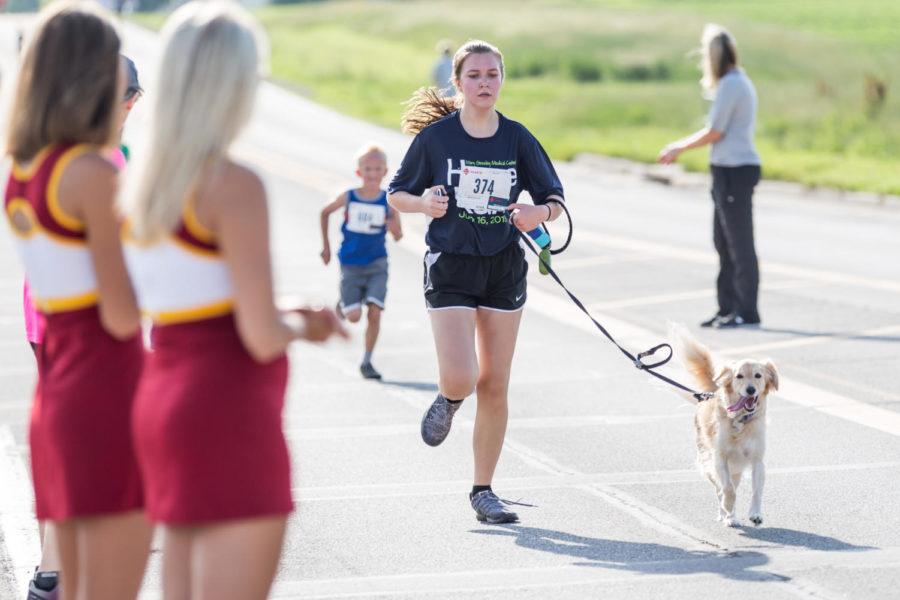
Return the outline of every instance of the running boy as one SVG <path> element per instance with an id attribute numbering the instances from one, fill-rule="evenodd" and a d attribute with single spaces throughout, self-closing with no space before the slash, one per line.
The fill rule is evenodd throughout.
<path id="1" fill-rule="evenodd" d="M 363 302 L 368 306 L 365 340 L 365 353 L 359 370 L 365 379 L 381 379 L 381 374 L 371 365 L 371 357 L 379 333 L 381 316 L 387 291 L 388 268 L 385 241 L 386 231 L 390 231 L 396 242 L 403 237 L 399 214 L 388 206 L 386 193 L 380 185 L 387 172 L 387 159 L 385 151 L 378 145 L 366 145 L 358 152 L 356 175 L 362 179 L 361 187 L 344 192 L 322 209 L 320 219 L 323 244 L 321 255 L 324 264 L 329 264 L 331 256 L 328 228 L 330 214 L 344 208 L 344 220 L 341 228 L 343 239 L 338 255 L 341 266 L 341 299 L 338 306 L 338 314 L 355 323 L 361 319 Z"/>

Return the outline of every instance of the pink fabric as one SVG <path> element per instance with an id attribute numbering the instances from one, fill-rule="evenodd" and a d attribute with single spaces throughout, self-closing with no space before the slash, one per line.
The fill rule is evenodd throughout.
<path id="1" fill-rule="evenodd" d="M 109 153 L 109 158 L 113 163 L 120 171 L 123 170 L 127 163 L 127 159 L 121 149 L 117 147 Z"/>
<path id="2" fill-rule="evenodd" d="M 28 284 L 26 280 L 23 289 L 23 308 L 25 320 L 26 337 L 29 342 L 37 344 L 42 343 L 44 335 L 45 323 L 43 317 L 37 310 L 32 302 Z"/>

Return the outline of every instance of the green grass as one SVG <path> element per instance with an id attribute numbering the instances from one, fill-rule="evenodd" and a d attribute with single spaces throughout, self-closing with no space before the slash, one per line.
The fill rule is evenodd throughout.
<path id="1" fill-rule="evenodd" d="M 767 176 L 817 185 L 900 194 L 900 95 L 892 85 L 900 85 L 900 3 L 892 0 L 620 0 L 496 1 L 489 3 L 460 0 L 451 4 L 414 0 L 399 2 L 373 0 L 321 2 L 263 8 L 256 13 L 270 35 L 272 76 L 339 110 L 397 128 L 404 102 L 415 88 L 427 84 L 436 41 L 447 37 L 455 43 L 479 36 L 499 45 L 506 57 L 508 76 L 497 108 L 528 126 L 555 158 L 567 159 L 581 152 L 593 152 L 651 162 L 662 145 L 701 126 L 708 104 L 699 97 L 697 59 L 688 53 L 697 46 L 702 25 L 711 20 L 725 25 L 737 36 L 742 62 L 759 90 L 760 108 L 757 140 Z M 867 75 L 888 84 L 885 103 L 874 114 L 865 101 Z M 686 152 L 680 161 L 691 169 L 706 169 L 707 151 Z M 160 18 L 152 15 L 150 24 L 159 26 Z"/>

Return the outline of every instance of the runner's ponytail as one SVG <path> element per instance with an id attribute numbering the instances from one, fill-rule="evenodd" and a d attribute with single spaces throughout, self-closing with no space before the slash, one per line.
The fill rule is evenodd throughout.
<path id="1" fill-rule="evenodd" d="M 406 133 L 416 135 L 423 129 L 434 122 L 454 112 L 458 107 L 456 97 L 442 97 L 438 89 L 424 87 L 415 91 L 407 104 L 407 108 L 401 119 L 402 130 Z"/>

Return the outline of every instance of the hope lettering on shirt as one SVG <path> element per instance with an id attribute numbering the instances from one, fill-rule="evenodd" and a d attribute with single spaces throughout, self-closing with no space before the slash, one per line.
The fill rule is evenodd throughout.
<path id="1" fill-rule="evenodd" d="M 347 217 L 347 230 L 352 232 L 364 234 L 376 234 L 380 233 L 381 229 L 385 224 L 386 218 L 386 210 L 384 206 L 379 204 L 371 205 L 359 202 L 350 202 L 348 206 Z"/>

